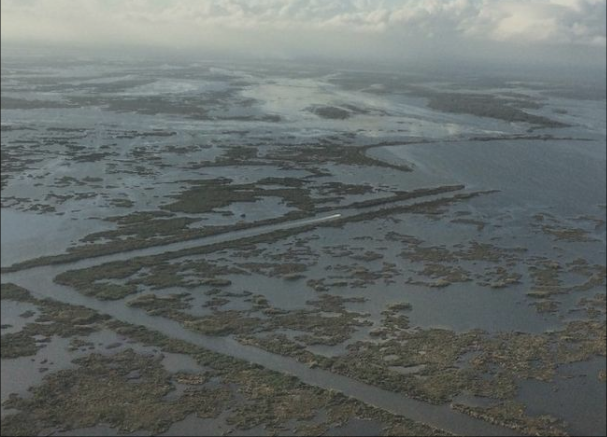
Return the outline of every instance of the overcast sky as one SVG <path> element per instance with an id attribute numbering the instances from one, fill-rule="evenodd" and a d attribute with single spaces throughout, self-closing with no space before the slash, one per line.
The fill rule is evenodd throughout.
<path id="1" fill-rule="evenodd" d="M 606 0 L 1 0 L 1 26 L 2 44 L 42 43 L 53 45 L 148 47 L 185 50 L 211 50 L 265 57 L 290 58 L 308 56 L 402 59 L 449 56 L 506 57 L 529 61 L 573 59 L 577 62 L 604 63 L 606 44 Z"/>

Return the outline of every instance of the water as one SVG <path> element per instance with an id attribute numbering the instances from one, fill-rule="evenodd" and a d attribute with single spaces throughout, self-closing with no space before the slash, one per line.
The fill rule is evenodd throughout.
<path id="1" fill-rule="evenodd" d="M 447 406 L 435 407 L 237 343 L 234 339 L 204 337 L 183 329 L 179 324 L 124 305 L 124 301 L 100 302 L 53 283 L 51 279 L 65 270 L 180 251 L 284 229 L 303 230 L 314 224 L 318 228 L 260 247 L 269 252 L 242 259 L 234 251 L 185 257 L 221 262 L 265 262 L 271 252 L 279 261 L 284 244 L 296 245 L 303 238 L 310 254 L 295 259 L 308 265 L 304 280 L 289 282 L 260 274 L 228 276 L 235 291 L 246 289 L 266 296 L 273 306 L 301 310 L 319 295 L 306 284 L 308 279 L 352 280 L 335 269 L 338 265 L 360 265 L 379 272 L 384 261 L 395 265 L 396 275 L 359 287 L 333 287 L 329 292 L 335 296 L 368 298 L 363 304 L 347 304 L 348 310 L 369 314 L 363 317 L 378 325 L 388 305 L 405 301 L 413 306 L 407 314 L 413 327 L 439 327 L 459 332 L 480 328 L 492 334 L 513 331 L 541 334 L 583 314 L 567 314 L 580 297 L 604 292 L 604 286 L 560 297 L 562 312 L 538 315 L 526 294 L 533 285 L 528 271 L 536 256 L 564 264 L 578 258 L 604 266 L 606 225 L 579 218 L 604 219 L 606 159 L 605 142 L 605 101 L 564 99 L 545 93 L 541 83 L 470 82 L 393 73 L 383 75 L 312 66 L 233 65 L 202 62 L 156 66 L 129 61 L 95 64 L 14 61 L 3 58 L 3 97 L 20 98 L 40 107 L 29 109 L 2 109 L 2 125 L 36 130 L 3 130 L 3 150 L 11 153 L 10 179 L 2 192 L 2 267 L 43 255 L 60 254 L 89 233 L 113 228 L 113 224 L 98 219 L 140 211 L 156 211 L 187 187 L 184 181 L 228 177 L 236 183 L 254 183 L 264 177 L 294 177 L 319 190 L 328 181 L 371 186 L 370 195 L 325 196 L 329 205 L 342 205 L 403 190 L 458 184 L 466 184 L 466 190 L 500 190 L 447 208 L 445 213 L 430 215 L 397 214 L 337 228 L 327 226 L 360 212 L 346 207 L 298 220 L 179 243 L 3 275 L 2 280 L 23 284 L 37 295 L 88 306 L 122 320 L 143 325 L 180 339 L 299 377 L 302 381 L 343 392 L 373 405 L 464 434 L 504 434 L 509 432 L 451 411 Z M 444 246 L 452 250 L 472 242 L 491 243 L 503 248 L 523 247 L 528 250 L 510 263 L 496 263 L 522 275 L 521 283 L 499 290 L 471 281 L 436 289 L 407 281 L 420 278 L 426 262 L 412 262 L 399 254 L 411 246 L 386 236 L 394 231 L 421 239 L 424 246 Z M 566 369 L 576 377 L 549 384 L 522 382 L 520 396 L 532 414 L 552 413 L 568 420 L 572 434 L 604 434 L 604 387 L 592 379 L 604 363 L 603 358 Z M 537 98 L 546 106 L 529 112 L 573 125 L 550 130 L 486 117 L 434 111 L 427 107 L 427 99 L 409 94 L 411 83 L 446 92 L 480 92 L 492 95 L 513 91 Z M 356 147 L 375 144 L 367 153 L 380 161 L 411 166 L 413 172 L 332 160 L 304 163 L 293 161 L 247 162 L 218 166 L 216 161 L 234 146 L 256 147 L 260 161 L 277 153 L 288 157 L 293 147 L 329 145 Z M 236 203 L 225 209 L 235 214 L 177 214 L 200 219 L 195 226 L 236 224 L 244 213 L 247 220 L 283 216 L 294 209 L 275 198 L 265 198 L 255 203 Z M 10 389 L 24 394 L 31 383 L 39 384 L 38 362 L 3 361 L 2 377 Z M 587 230 L 592 242 L 561 242 L 542 232 L 532 217 L 538 213 L 551 213 L 559 225 Z M 206 421 L 191 417 L 174 425 L 168 434 L 223 433 L 226 429 L 222 420 Z M 352 246 L 382 254 L 383 259 L 365 262 L 323 252 L 329 246 Z M 317 105 L 349 107 L 353 116 L 344 120 L 321 119 L 309 109 Z M 378 434 L 377 424 L 353 421 L 331 433 Z M 17 317 L 27 306 L 8 304 L 2 317 L 19 329 L 25 323 Z M 61 176 L 101 178 L 96 184 L 56 186 Z M 164 363 L 171 369 L 197 369 L 190 359 L 168 355 Z M 482 274 L 490 262 L 456 262 L 473 275 Z M 328 356 L 347 353 L 347 342 L 338 346 L 310 348 Z M 64 345 L 55 340 L 39 354 L 59 354 Z M 56 213 L 35 214 L 29 210 L 39 204 L 56 207 Z M 193 302 L 195 314 L 206 314 L 201 307 L 208 297 L 200 293 Z M 79 156 L 100 152 L 107 153 L 100 161 L 80 162 Z M 361 328 L 348 341 L 369 341 L 369 329 Z M 113 433 L 102 426 L 78 431 L 92 435 Z M 116 198 L 132 200 L 133 207 L 113 207 L 110 202 Z M 456 222 L 463 217 L 483 222 L 484 229 Z M 53 128 L 87 128 L 86 132 L 67 133 Z M 77 101 L 73 107 L 45 108 L 49 103 L 64 104 Z M 234 300 L 225 308 L 244 308 L 245 303 Z M 278 114 L 280 121 L 253 121 Z M 568 284 L 585 278 L 562 275 Z M 520 138 L 546 134 L 546 140 Z M 176 135 L 155 136 L 155 130 Z M 566 404 L 568 392 L 576 405 Z M 68 361 L 55 358 L 62 368 Z M 159 294 L 181 291 L 167 288 Z"/>
<path id="2" fill-rule="evenodd" d="M 566 215 L 583 214 L 603 203 L 606 195 L 606 162 L 604 141 L 578 141 L 570 140 L 554 141 L 511 140 L 507 141 L 478 141 L 442 142 L 388 147 L 384 149 L 396 157 L 412 163 L 431 178 L 444 183 L 464 183 L 473 188 L 500 190 L 500 194 L 492 197 L 496 205 L 506 205 L 540 209 L 550 208 Z"/>
<path id="3" fill-rule="evenodd" d="M 605 358 L 597 358 L 589 362 L 562 366 L 559 370 L 555 385 L 533 380 L 522 382 L 519 399 L 529 406 L 529 413 L 536 415 L 547 414 L 564 419 L 568 424 L 568 430 L 572 435 L 599 436 L 605 435 L 607 428 L 604 412 L 606 408 L 606 383 L 598 380 L 598 374 L 600 370 L 605 370 Z"/>
<path id="4" fill-rule="evenodd" d="M 57 255 L 65 252 L 69 246 L 88 234 L 113 227 L 112 225 L 95 220 L 68 220 L 64 217 L 46 214 L 27 213 L 5 208 L 1 209 L 1 239 L 2 243 L 1 262 L 2 267 L 40 256 Z"/>
<path id="5" fill-rule="evenodd" d="M 48 272 L 41 269 L 35 274 L 12 274 L 2 279 L 11 281 L 29 290 L 37 297 L 49 297 L 75 305 L 82 305 L 109 315 L 118 320 L 143 326 L 165 334 L 172 338 L 186 341 L 213 351 L 225 354 L 264 366 L 269 369 L 293 375 L 305 383 L 327 389 L 332 389 L 360 400 L 366 403 L 409 418 L 431 424 L 442 429 L 465 435 L 517 435 L 514 432 L 482 422 L 452 410 L 447 406 L 435 406 L 408 398 L 402 395 L 386 391 L 327 371 L 311 368 L 292 359 L 278 356 L 253 347 L 244 346 L 230 338 L 206 337 L 183 328 L 179 323 L 163 318 L 148 316 L 143 311 L 110 302 L 106 302 L 86 297 L 66 287 L 60 286 L 49 280 Z"/>

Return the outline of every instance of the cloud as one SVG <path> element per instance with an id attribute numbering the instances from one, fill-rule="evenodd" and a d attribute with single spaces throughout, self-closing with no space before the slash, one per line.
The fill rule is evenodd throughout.
<path id="1" fill-rule="evenodd" d="M 605 46 L 605 18 L 606 12 L 605 1 L 597 0 L 558 0 L 540 1 L 502 0 L 497 2 L 490 2 L 486 1 L 475 20 L 470 23 L 467 34 L 479 36 L 485 34 L 494 40 L 533 43 L 570 44 L 576 45 Z"/>
<path id="2" fill-rule="evenodd" d="M 373 50 L 383 44 L 386 51 L 405 46 L 409 49 L 443 44 L 447 47 L 480 44 L 514 44 L 538 47 L 548 45 L 570 50 L 574 47 L 606 48 L 606 0 L 600 0 L 70 0 L 1 0 L 2 38 L 9 40 L 25 40 L 61 43 L 80 43 L 206 47 L 246 50 L 289 50 L 293 49 L 354 51 L 352 45 Z"/>

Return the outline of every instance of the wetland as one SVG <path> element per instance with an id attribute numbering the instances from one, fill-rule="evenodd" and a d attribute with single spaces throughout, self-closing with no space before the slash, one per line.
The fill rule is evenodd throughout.
<path id="1" fill-rule="evenodd" d="M 2 58 L 2 435 L 350 435 L 354 430 L 361 435 L 605 435 L 606 325 L 605 99 L 578 99 L 576 84 L 494 78 L 480 83 L 465 75 L 427 77 L 413 71 L 374 72 L 287 63 L 179 62 L 167 68 L 133 60 L 69 62 L 15 55 Z"/>

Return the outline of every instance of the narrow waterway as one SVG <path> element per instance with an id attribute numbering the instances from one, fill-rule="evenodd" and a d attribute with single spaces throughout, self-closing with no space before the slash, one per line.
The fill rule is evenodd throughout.
<path id="1" fill-rule="evenodd" d="M 510 430 L 492 425 L 457 412 L 446 406 L 437 406 L 412 399 L 400 394 L 390 392 L 320 369 L 313 369 L 293 359 L 273 354 L 254 347 L 242 345 L 232 338 L 203 336 L 183 328 L 179 323 L 164 318 L 149 316 L 144 311 L 129 307 L 119 302 L 101 301 L 81 295 L 73 289 L 56 284 L 51 279 L 66 267 L 53 266 L 38 268 L 34 271 L 20 272 L 2 275 L 2 283 L 12 282 L 29 290 L 37 297 L 50 298 L 74 305 L 81 305 L 108 315 L 120 321 L 143 326 L 149 329 L 157 331 L 171 338 L 186 341 L 213 351 L 261 365 L 266 368 L 295 376 L 305 383 L 325 389 L 332 389 L 389 412 L 407 417 L 457 434 L 475 436 L 509 436 L 518 434 Z"/>

